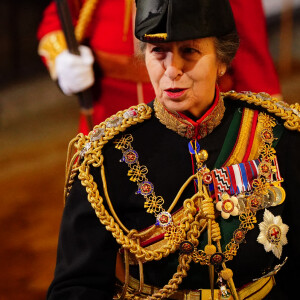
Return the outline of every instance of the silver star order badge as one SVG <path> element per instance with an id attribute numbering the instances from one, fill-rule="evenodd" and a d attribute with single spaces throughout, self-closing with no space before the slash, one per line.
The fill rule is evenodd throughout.
<path id="1" fill-rule="evenodd" d="M 289 229 L 288 225 L 284 224 L 282 220 L 281 216 L 274 216 L 270 211 L 266 209 L 264 215 L 263 221 L 259 225 L 260 233 L 257 239 L 258 242 L 264 245 L 265 251 L 268 252 L 272 251 L 275 256 L 279 259 L 282 253 L 282 246 L 287 244 L 287 240 L 286 235 Z"/>

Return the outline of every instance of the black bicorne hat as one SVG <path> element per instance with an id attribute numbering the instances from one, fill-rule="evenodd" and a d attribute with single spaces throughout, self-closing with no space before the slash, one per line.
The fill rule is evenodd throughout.
<path id="1" fill-rule="evenodd" d="M 136 4 L 137 8 L 135 24 L 135 36 L 140 40 L 146 42 L 158 42 L 156 41 L 167 42 L 188 40 L 213 36 L 219 37 L 227 34 L 236 31 L 235 24 L 231 8 L 228 0 L 136 0 Z"/>

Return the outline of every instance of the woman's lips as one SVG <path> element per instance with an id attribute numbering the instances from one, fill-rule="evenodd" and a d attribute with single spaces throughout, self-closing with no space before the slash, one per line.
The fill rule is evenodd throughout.
<path id="1" fill-rule="evenodd" d="M 163 91 L 167 94 L 167 96 L 170 98 L 175 99 L 180 97 L 184 94 L 187 89 L 185 88 L 169 88 L 171 89 L 167 89 Z"/>

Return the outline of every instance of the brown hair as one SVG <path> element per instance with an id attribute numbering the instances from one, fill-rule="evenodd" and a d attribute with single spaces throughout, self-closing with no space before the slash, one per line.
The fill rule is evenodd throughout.
<path id="1" fill-rule="evenodd" d="M 220 62 L 224 63 L 228 67 L 229 67 L 232 61 L 235 56 L 239 46 L 239 37 L 236 31 L 233 32 L 220 37 L 215 37 L 215 45 L 217 57 Z M 146 46 L 146 42 L 139 41 L 139 45 L 137 53 L 137 57 L 141 59 L 144 59 L 145 52 Z"/>
<path id="2" fill-rule="evenodd" d="M 216 37 L 215 40 L 215 44 L 217 57 L 220 62 L 224 63 L 228 68 L 236 54 L 237 51 L 239 46 L 239 37 L 237 33 L 238 32 L 233 32 L 226 35 L 220 37 Z"/>

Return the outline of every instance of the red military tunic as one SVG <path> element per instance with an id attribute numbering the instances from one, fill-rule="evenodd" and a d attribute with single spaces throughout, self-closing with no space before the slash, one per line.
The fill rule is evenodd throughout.
<path id="1" fill-rule="evenodd" d="M 134 48 L 132 21 L 130 19 L 128 31 L 123 40 L 125 9 L 125 1 L 121 0 L 100 0 L 93 14 L 91 22 L 88 28 L 87 36 L 89 45 L 95 54 L 96 60 L 103 72 L 103 76 L 96 79 L 95 85 L 100 85 L 100 91 L 99 99 L 95 99 L 94 104 L 94 113 L 93 118 L 94 124 L 98 124 L 116 112 L 134 105 L 138 104 L 138 98 L 146 103 L 154 99 L 154 92 L 149 80 L 145 75 L 146 72 L 142 68 L 137 71 L 136 63 L 133 58 Z M 38 30 L 38 38 L 41 39 L 48 33 L 60 29 L 60 23 L 57 15 L 55 3 L 53 1 L 45 10 L 43 19 Z M 79 131 L 87 134 L 89 130 L 84 118 L 81 118 Z M 70 7 L 76 20 L 76 14 L 73 0 Z M 138 88 L 143 93 L 138 97 Z"/>
<path id="2" fill-rule="evenodd" d="M 240 46 L 232 63 L 230 78 L 226 77 L 220 82 L 221 90 L 251 91 L 254 92 L 265 92 L 274 95 L 279 95 L 281 92 L 278 78 L 273 61 L 268 48 L 268 40 L 266 22 L 262 2 L 261 0 L 253 0 L 249 1 L 237 0 L 229 0 L 233 11 L 237 29 L 240 39 Z"/>

